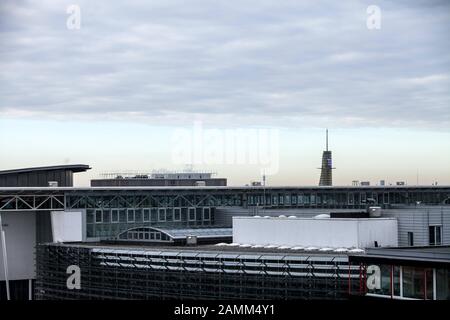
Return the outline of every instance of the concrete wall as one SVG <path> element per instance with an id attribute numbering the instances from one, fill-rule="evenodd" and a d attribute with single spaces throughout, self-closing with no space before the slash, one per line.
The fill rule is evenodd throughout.
<path id="1" fill-rule="evenodd" d="M 2 218 L 3 230 L 5 231 L 8 262 L 9 280 L 30 279 L 35 278 L 35 268 L 34 264 L 36 239 L 36 218 L 34 212 L 20 212 L 8 213 L 2 212 Z M 0 279 L 2 282 L 5 278 L 3 263 L 3 249 L 0 241 Z"/>
<path id="2" fill-rule="evenodd" d="M 244 217 L 233 217 L 233 242 L 244 244 L 258 244 L 263 245 L 267 244 L 297 246 L 332 247 L 344 247 L 348 248 L 352 247 L 361 248 L 374 246 L 374 241 L 377 241 L 380 246 L 397 246 L 397 220 L 387 218 L 367 219 L 351 219 L 339 218 L 335 219 L 289 218 L 266 218 Z"/>
<path id="3" fill-rule="evenodd" d="M 374 241 L 378 241 L 377 242 L 379 246 L 398 246 L 398 223 L 396 219 L 373 218 L 369 219 L 356 219 L 358 224 L 358 246 L 362 248 L 373 247 L 375 246 Z"/>

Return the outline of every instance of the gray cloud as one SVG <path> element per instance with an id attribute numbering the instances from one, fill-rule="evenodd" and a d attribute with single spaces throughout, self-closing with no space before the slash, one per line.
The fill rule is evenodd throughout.
<path id="1" fill-rule="evenodd" d="M 199 1 L 180 1 L 176 0 L 116 2 L 106 1 L 77 1 L 81 9 L 81 30 L 71 31 L 66 28 L 66 7 L 74 1 L 3 1 L 0 7 L 0 117 L 70 118 L 142 121 L 157 124 L 181 124 L 196 118 L 212 124 L 240 124 L 336 126 L 398 126 L 440 128 L 450 128 L 450 38 L 448 32 L 450 5 L 443 1 L 376 1 L 382 12 L 381 30 L 367 30 L 366 23 L 368 1 Z"/>

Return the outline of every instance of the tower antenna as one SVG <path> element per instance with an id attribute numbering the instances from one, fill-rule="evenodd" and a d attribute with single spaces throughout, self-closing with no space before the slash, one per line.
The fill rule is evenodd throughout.
<path id="1" fill-rule="evenodd" d="M 326 129 L 326 151 L 328 151 L 328 129 Z"/>

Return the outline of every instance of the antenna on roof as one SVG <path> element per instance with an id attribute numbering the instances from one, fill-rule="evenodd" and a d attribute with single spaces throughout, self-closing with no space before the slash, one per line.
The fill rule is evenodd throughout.
<path id="1" fill-rule="evenodd" d="M 326 151 L 328 151 L 328 129 L 326 129 Z"/>

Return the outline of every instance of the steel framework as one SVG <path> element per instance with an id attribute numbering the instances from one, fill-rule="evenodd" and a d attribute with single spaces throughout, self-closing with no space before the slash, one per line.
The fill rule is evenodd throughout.
<path id="1" fill-rule="evenodd" d="M 186 250 L 140 249 L 117 249 L 71 245 L 46 244 L 37 246 L 37 270 L 36 293 L 38 299 L 228 299 L 346 299 L 350 288 L 358 282 L 359 268 L 349 266 L 347 256 L 313 256 L 232 252 Z M 81 268 L 81 290 L 68 290 L 66 286 L 67 275 L 66 268 L 75 264 Z"/>

